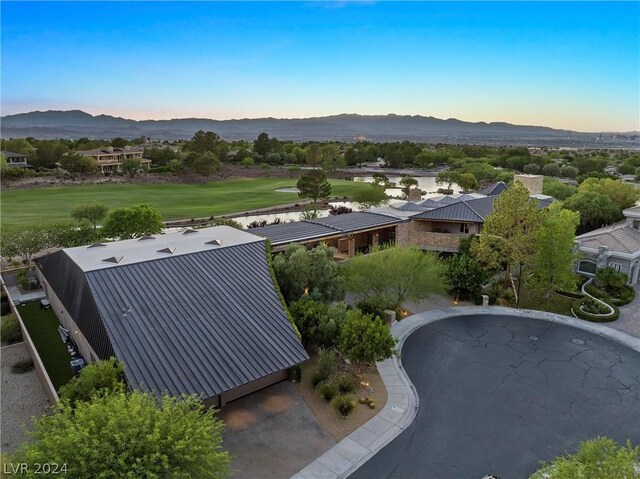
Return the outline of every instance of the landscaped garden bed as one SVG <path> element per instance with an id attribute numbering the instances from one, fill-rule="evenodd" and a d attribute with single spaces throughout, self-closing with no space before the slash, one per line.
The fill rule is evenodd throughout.
<path id="1" fill-rule="evenodd" d="M 67 348 L 62 341 L 58 332 L 59 321 L 52 310 L 41 310 L 39 301 L 18 306 L 18 310 L 28 332 L 40 356 L 53 385 L 57 390 L 71 379 L 72 375 L 70 367 L 70 356 Z"/>

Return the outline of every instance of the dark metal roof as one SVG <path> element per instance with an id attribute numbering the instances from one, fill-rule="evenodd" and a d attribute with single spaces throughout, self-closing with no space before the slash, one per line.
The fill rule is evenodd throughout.
<path id="1" fill-rule="evenodd" d="M 350 213 L 311 220 L 309 222 L 322 225 L 327 226 L 343 233 L 348 233 L 360 230 L 386 226 L 400 223 L 403 221 L 399 218 L 381 214 L 365 212 L 354 212 Z"/>
<path id="2" fill-rule="evenodd" d="M 308 357 L 288 320 L 273 285 L 266 258 L 265 241 L 259 241 L 176 256 L 160 256 L 156 259 L 85 272 L 83 276 L 89 288 L 82 291 L 82 297 L 93 297 L 101 322 L 107 333 L 117 358 L 125 362 L 125 376 L 132 387 L 159 393 L 166 391 L 173 395 L 196 393 L 208 398 L 302 362 Z M 54 270 L 61 284 L 68 280 L 64 271 Z M 96 324 L 81 328 L 86 336 Z M 67 256 L 66 263 L 76 266 Z M 75 318 L 82 318 L 81 310 Z"/>
<path id="3" fill-rule="evenodd" d="M 415 203 L 410 201 L 406 201 L 405 203 L 392 206 L 392 208 L 397 209 L 403 211 L 424 211 L 428 208 L 426 206 L 422 206 L 422 203 Z"/>
<path id="4" fill-rule="evenodd" d="M 80 267 L 70 259 L 64 251 L 60 250 L 34 260 L 37 266 L 55 294 L 59 299 L 67 312 L 74 320 L 93 349 L 100 359 L 107 359 L 115 354 L 109 337 L 102 321 L 92 294 L 84 274 Z"/>
<path id="5" fill-rule="evenodd" d="M 490 196 L 496 196 L 500 194 L 508 188 L 507 184 L 501 181 L 482 189 L 478 193 Z"/>
<path id="6" fill-rule="evenodd" d="M 339 234 L 334 228 L 304 221 L 293 222 L 248 229 L 247 232 L 267 238 L 271 241 L 271 244 L 275 246 L 288 243 L 318 239 Z"/>
<path id="7" fill-rule="evenodd" d="M 449 221 L 472 222 L 484 222 L 484 218 L 490 214 L 493 210 L 493 203 L 496 197 L 491 196 L 483 198 L 479 198 L 471 200 L 458 202 L 437 208 L 414 216 L 415 219 L 423 219 Z"/>

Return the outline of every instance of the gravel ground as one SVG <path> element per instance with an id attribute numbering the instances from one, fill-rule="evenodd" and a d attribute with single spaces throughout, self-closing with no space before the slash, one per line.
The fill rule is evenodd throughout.
<path id="1" fill-rule="evenodd" d="M 11 372 L 11 368 L 16 362 L 29 358 L 29 354 L 24 343 L 1 347 L 1 378 L 2 382 L 1 397 L 1 447 L 3 452 L 12 452 L 26 437 L 26 430 L 31 428 L 31 417 L 40 416 L 49 410 L 49 403 L 45 395 L 44 390 L 34 370 L 24 374 L 15 374 Z"/>

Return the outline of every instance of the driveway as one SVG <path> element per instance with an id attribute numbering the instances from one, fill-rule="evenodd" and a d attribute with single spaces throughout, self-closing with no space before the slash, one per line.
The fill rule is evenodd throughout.
<path id="1" fill-rule="evenodd" d="M 610 327 L 627 333 L 635 337 L 640 338 L 640 285 L 635 285 L 636 295 L 633 302 L 625 306 L 620 307 L 620 314 L 618 320 L 610 323 L 602 323 L 605 325 Z"/>
<path id="2" fill-rule="evenodd" d="M 225 421 L 226 428 L 223 434 L 223 447 L 233 455 L 231 478 L 279 479 L 290 477 L 333 446 L 335 442 L 320 426 L 311 412 L 290 382 L 284 381 L 228 404 L 219 412 L 219 418 Z"/>
<path id="3" fill-rule="evenodd" d="M 640 354 L 599 336 L 563 325 L 532 319 L 496 316 L 469 316 L 445 319 L 420 328 L 406 339 L 402 352 L 402 362 L 421 399 L 416 421 L 353 474 L 351 478 L 436 478 L 477 479 L 489 473 L 502 478 L 526 478 L 539 467 L 540 459 L 549 460 L 567 451 L 573 451 L 581 441 L 601 435 L 609 436 L 620 443 L 630 438 L 635 444 L 640 443 Z"/>

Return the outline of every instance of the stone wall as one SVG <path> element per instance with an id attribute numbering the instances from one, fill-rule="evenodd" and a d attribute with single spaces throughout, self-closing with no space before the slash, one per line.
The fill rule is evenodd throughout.
<path id="1" fill-rule="evenodd" d="M 543 175 L 534 175 L 516 174 L 514 177 L 514 182 L 518 181 L 528 190 L 531 195 L 538 194 L 542 194 L 543 186 Z"/>

